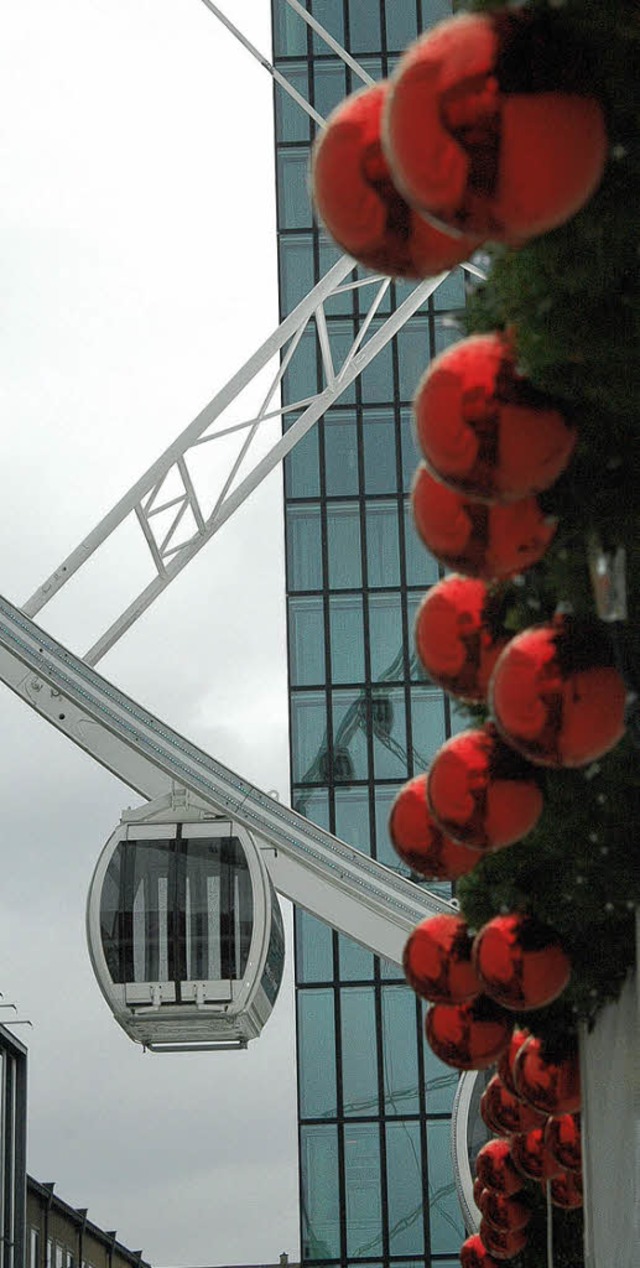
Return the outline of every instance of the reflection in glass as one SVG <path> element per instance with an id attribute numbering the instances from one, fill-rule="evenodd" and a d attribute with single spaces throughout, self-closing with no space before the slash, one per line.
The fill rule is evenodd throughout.
<path id="1" fill-rule="evenodd" d="M 297 998 L 297 1016 L 299 1052 L 299 1080 L 300 1114 L 302 1118 L 336 1117 L 337 1111 L 335 1056 L 334 994 L 332 989 L 308 991 L 299 991 Z"/>
<path id="2" fill-rule="evenodd" d="M 371 677 L 374 682 L 383 680 L 401 682 L 404 678 L 403 636 L 401 596 L 398 591 L 394 593 L 372 593 L 368 597 L 371 670 Z"/>
<path id="3" fill-rule="evenodd" d="M 408 870 L 394 850 L 389 834 L 388 825 L 392 806 L 396 796 L 402 786 L 401 781 L 390 785 L 377 785 L 375 789 L 375 819 L 376 841 L 376 856 L 379 861 L 395 870 L 401 870 L 408 876 Z"/>
<path id="4" fill-rule="evenodd" d="M 348 1116 L 373 1116 L 379 1114 L 376 1049 L 374 987 L 349 987 L 341 991 L 342 1063 L 344 1113 Z"/>
<path id="5" fill-rule="evenodd" d="M 453 1175 L 450 1142 L 451 1123 L 446 1120 L 427 1121 L 428 1162 L 429 1178 L 428 1186 L 430 1209 L 431 1246 L 433 1254 L 455 1253 L 465 1238 L 464 1225 L 457 1197 Z"/>
<path id="6" fill-rule="evenodd" d="M 398 509 L 396 501 L 369 502 L 366 507 L 366 530 L 368 581 L 370 588 L 399 586 L 400 576 L 398 522 Z"/>
<path id="7" fill-rule="evenodd" d="M 355 1259 L 381 1254 L 382 1232 L 381 1222 L 379 1124 L 358 1123 L 353 1121 L 346 1125 L 344 1138 L 345 1160 L 347 1238 L 347 1254 Z"/>
<path id="8" fill-rule="evenodd" d="M 325 782 L 321 759 L 326 752 L 326 706 L 324 692 L 297 692 L 291 696 L 292 736 L 292 757 L 293 781 L 299 783 L 320 783 Z"/>
<path id="9" fill-rule="evenodd" d="M 365 676 L 364 654 L 363 603 L 362 594 L 337 594 L 330 596 L 331 675 L 334 683 L 355 683 L 363 681 Z"/>
<path id="10" fill-rule="evenodd" d="M 436 752 L 445 741 L 444 702 L 442 692 L 432 687 L 415 686 L 411 693 L 412 733 L 414 759 L 416 770 L 426 770 Z"/>
<path id="11" fill-rule="evenodd" d="M 333 765 L 333 777 L 336 782 L 348 782 L 367 779 L 369 770 L 367 740 L 368 716 L 366 697 L 360 692 L 340 690 L 333 693 L 334 760 Z"/>
<path id="12" fill-rule="evenodd" d="M 323 1260 L 340 1257 L 339 1169 L 338 1162 L 337 1129 L 334 1125 L 302 1125 L 300 1134 L 302 1248 L 303 1260 Z"/>
<path id="13" fill-rule="evenodd" d="M 406 707 L 404 690 L 397 688 L 391 688 L 376 697 L 377 708 L 372 723 L 373 736 L 374 770 L 376 779 L 408 779 L 407 737 L 406 732 Z"/>
<path id="14" fill-rule="evenodd" d="M 388 1202 L 389 1206 L 389 1241 L 391 1254 L 422 1254 L 424 1247 L 424 1219 L 423 1214 L 424 1194 L 421 1161 L 420 1125 L 416 1122 L 386 1124 Z"/>

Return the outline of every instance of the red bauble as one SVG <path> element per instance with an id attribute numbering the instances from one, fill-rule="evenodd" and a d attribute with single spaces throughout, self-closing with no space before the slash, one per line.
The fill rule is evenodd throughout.
<path id="1" fill-rule="evenodd" d="M 567 466 L 575 445 L 576 433 L 557 408 L 516 371 L 514 352 L 502 334 L 475 335 L 446 350 L 433 361 L 419 385 L 414 404 L 418 441 L 429 468 L 438 479 L 468 497 L 494 502 L 511 502 L 548 489 Z"/>
<path id="2" fill-rule="evenodd" d="M 520 760 L 513 761 L 515 755 L 500 739 L 494 727 L 490 725 L 481 729 L 462 732 L 448 741 L 436 754 L 427 776 L 427 797 L 432 814 L 443 830 L 463 844 L 478 850 L 490 851 L 509 845 L 523 837 L 535 826 L 544 805 L 535 770 Z"/>
<path id="3" fill-rule="evenodd" d="M 529 1037 L 516 1055 L 513 1068 L 513 1075 L 516 1092 L 536 1109 L 551 1115 L 576 1112 L 580 1109 L 581 1098 L 579 1064 L 577 1054 L 571 1055 L 562 1061 L 554 1062 L 546 1059 L 543 1054 L 541 1041 L 536 1037 Z"/>
<path id="4" fill-rule="evenodd" d="M 515 1093 L 508 1090 L 500 1076 L 496 1074 L 490 1081 L 481 1097 L 480 1110 L 484 1123 L 498 1136 L 507 1136 L 519 1132 L 525 1132 L 534 1127 L 544 1125 L 546 1118 L 531 1107 L 527 1106 Z"/>
<path id="5" fill-rule="evenodd" d="M 580 1115 L 567 1113 L 559 1116 L 550 1117 L 547 1121 L 545 1132 L 545 1143 L 549 1151 L 565 1170 L 580 1173 L 582 1168 L 581 1134 Z"/>
<path id="6" fill-rule="evenodd" d="M 381 145 L 380 130 L 383 105 L 388 91 L 388 83 L 381 82 L 355 93 L 340 104 L 332 113 L 314 148 L 312 160 L 312 190 L 316 209 L 327 229 L 338 244 L 366 267 L 394 276 L 417 278 L 435 275 L 469 257 L 480 243 L 477 237 L 455 236 L 427 222 L 410 207 L 395 187 Z"/>
<path id="7" fill-rule="evenodd" d="M 411 934 L 404 949 L 403 964 L 405 975 L 409 984 L 418 995 L 432 1002 L 461 1003 L 474 997 L 481 992 L 481 986 L 471 963 L 471 953 L 473 941 L 469 934 L 467 924 L 461 917 L 447 914 L 439 914 L 423 921 Z"/>
<path id="8" fill-rule="evenodd" d="M 510 1197 L 486 1188 L 482 1191 L 479 1200 L 479 1208 L 485 1220 L 492 1228 L 509 1232 L 525 1228 L 531 1220 L 531 1209 L 523 1202 L 512 1196 Z"/>
<path id="9" fill-rule="evenodd" d="M 542 558 L 556 532 L 557 522 L 545 516 L 534 496 L 504 505 L 490 505 L 468 498 L 447 487 L 432 476 L 424 463 L 417 470 L 412 493 L 413 516 L 417 532 L 428 549 L 446 566 L 461 573 L 490 580 L 509 578 L 527 569 Z"/>
<path id="10" fill-rule="evenodd" d="M 583 1191 L 580 1176 L 568 1171 L 552 1178 L 550 1188 L 550 1195 L 552 1204 L 563 1209 L 574 1209 L 583 1206 Z"/>
<path id="11" fill-rule="evenodd" d="M 544 1141 L 545 1127 L 538 1127 L 522 1134 L 515 1134 L 511 1139 L 511 1154 L 514 1165 L 527 1179 L 538 1180 L 548 1179 L 560 1173 L 562 1169 L 557 1161 L 546 1147 Z"/>
<path id="12" fill-rule="evenodd" d="M 480 1209 L 479 1205 L 481 1194 L 485 1191 L 484 1186 L 479 1178 L 475 1178 L 473 1185 L 473 1199 L 478 1210 Z"/>
<path id="13" fill-rule="evenodd" d="M 475 1168 L 477 1177 L 484 1187 L 509 1197 L 523 1189 L 523 1180 L 513 1164 L 509 1142 L 503 1139 L 493 1139 L 486 1143 L 480 1150 L 476 1158 Z"/>
<path id="14" fill-rule="evenodd" d="M 544 74 L 546 49 L 540 47 L 540 27 L 517 14 L 501 15 L 466 15 L 444 22 L 410 46 L 394 74 L 383 121 L 383 141 L 395 183 L 413 206 L 458 229 L 516 243 L 545 232 L 569 219 L 589 199 L 601 180 L 607 154 L 607 140 L 602 109 L 596 99 L 561 90 Z"/>
<path id="15" fill-rule="evenodd" d="M 494 1004 L 484 996 L 479 996 L 469 1002 L 460 1004 L 435 1004 L 427 1012 L 425 1026 L 427 1040 L 434 1053 L 445 1063 L 457 1069 L 470 1070 L 485 1069 L 495 1062 L 508 1043 L 512 1027 L 510 1019 Z"/>
<path id="16" fill-rule="evenodd" d="M 478 853 L 458 844 L 445 835 L 435 823 L 427 805 L 426 790 L 427 774 L 411 779 L 399 792 L 392 807 L 389 824 L 389 831 L 394 848 L 402 860 L 415 872 L 428 879 L 453 880 L 469 873 L 478 862 Z"/>
<path id="17" fill-rule="evenodd" d="M 482 1242 L 495 1259 L 501 1261 L 511 1259 L 521 1252 L 527 1244 L 527 1236 L 523 1229 L 509 1231 L 496 1229 L 485 1219 L 481 1219 L 479 1233 Z"/>
<path id="18" fill-rule="evenodd" d="M 559 618 L 551 622 L 527 629 L 510 641 L 497 662 L 490 685 L 490 700 L 496 722 L 506 741 L 534 763 L 554 767 L 578 767 L 592 762 L 614 747 L 624 734 L 626 691 L 623 679 L 611 662 L 611 651 L 591 625 L 583 626 L 566 618 Z"/>
<path id="19" fill-rule="evenodd" d="M 497 1261 L 487 1250 L 478 1234 L 474 1234 L 465 1241 L 460 1250 L 460 1258 L 461 1268 L 499 1268 Z"/>
<path id="20" fill-rule="evenodd" d="M 513 1079 L 513 1068 L 516 1057 L 520 1049 L 530 1036 L 527 1029 L 517 1028 L 513 1030 L 509 1045 L 498 1061 L 498 1074 L 508 1091 L 518 1096 Z"/>
<path id="21" fill-rule="evenodd" d="M 522 1011 L 545 1007 L 560 995 L 565 988 L 571 975 L 571 965 L 557 935 L 530 916 L 514 914 L 496 917 L 485 925 L 476 936 L 473 949 L 474 965 L 487 994 L 504 1007 Z"/>
<path id="22" fill-rule="evenodd" d="M 420 660 L 432 680 L 445 690 L 466 701 L 485 701 L 489 680 L 497 659 L 509 640 L 509 636 L 495 633 L 491 629 L 489 611 L 492 599 L 486 584 L 478 579 L 454 575 L 443 579 L 429 590 L 418 611 L 415 629 L 416 649 Z"/>

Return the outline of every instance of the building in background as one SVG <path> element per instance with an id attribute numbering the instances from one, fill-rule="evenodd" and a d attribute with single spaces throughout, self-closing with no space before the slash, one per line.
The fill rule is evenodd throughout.
<path id="1" fill-rule="evenodd" d="M 23 1268 L 25 1261 L 26 1145 L 27 1082 L 27 1050 L 7 1029 L 0 1025 L 0 1268 Z"/>
<path id="2" fill-rule="evenodd" d="M 414 614 L 426 588 L 439 578 L 438 563 L 419 545 L 408 515 L 408 491 L 417 460 L 411 432 L 410 403 L 418 381 L 432 356 L 459 337 L 450 316 L 465 303 L 462 273 L 454 272 L 291 454 L 285 468 L 285 493 L 292 795 L 295 808 L 350 843 L 402 872 L 387 835 L 388 809 L 406 778 L 423 770 L 452 727 L 448 701 L 422 677 L 411 646 Z M 451 1161 L 450 1116 L 458 1075 L 437 1061 L 423 1040 L 423 1010 L 398 970 L 298 910 L 295 918 L 302 1259 L 306 1263 L 454 1267 L 465 1232 L 455 1192 Z M 287 315 L 339 254 L 314 224 L 308 191 L 309 148 L 315 125 L 279 87 L 276 91 L 276 160 L 281 316 Z M 450 13 L 450 3 L 422 0 L 313 0 L 313 15 L 375 80 L 386 77 L 409 40 Z M 284 0 L 273 0 L 274 64 L 323 117 L 362 82 Z M 323 363 L 317 339 L 310 331 L 303 339 L 283 381 L 285 404 L 301 401 L 323 388 Z M 362 291 L 346 290 L 327 305 L 328 342 L 336 365 L 357 336 Z M 370 329 L 374 329 L 411 288 L 393 284 Z"/>
<path id="3" fill-rule="evenodd" d="M 151 1268 L 142 1256 L 142 1251 L 131 1251 L 119 1242 L 115 1231 L 104 1231 L 88 1219 L 87 1210 L 74 1208 L 54 1194 L 54 1183 L 42 1184 L 27 1176 L 26 1195 L 26 1214 L 28 1257 L 19 1262 L 29 1268 Z"/>

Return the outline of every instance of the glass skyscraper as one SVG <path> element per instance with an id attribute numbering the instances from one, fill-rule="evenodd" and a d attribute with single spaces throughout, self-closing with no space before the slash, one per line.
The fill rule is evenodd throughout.
<path id="1" fill-rule="evenodd" d="M 292 791 L 294 808 L 389 866 L 404 871 L 388 840 L 387 821 L 392 800 L 407 778 L 423 770 L 451 729 L 448 700 L 424 678 L 413 654 L 412 629 L 415 611 L 427 587 L 439 578 L 439 567 L 418 542 L 408 515 L 408 491 L 417 460 L 410 423 L 410 399 L 431 357 L 458 337 L 450 316 L 465 303 L 460 271 L 452 274 L 293 451 L 285 466 L 285 489 Z M 309 1264 L 432 1265 L 454 1268 L 465 1233 L 454 1187 L 450 1143 L 450 1116 L 458 1076 L 435 1058 L 423 1039 L 423 1010 L 397 967 L 379 959 L 299 910 L 295 918 L 302 1259 Z M 276 91 L 276 162 L 281 314 L 284 318 L 339 255 L 314 222 L 307 186 L 314 123 L 279 87 Z M 307 9 L 375 80 L 387 76 L 407 42 L 451 12 L 446 0 L 307 0 Z M 362 82 L 284 0 L 273 0 L 274 64 L 323 117 Z M 323 387 L 323 362 L 313 330 L 306 332 L 282 382 L 285 403 L 303 401 Z M 337 364 L 358 333 L 362 292 L 347 289 L 326 305 L 329 344 Z M 392 284 L 371 327 L 372 333 L 411 288 Z"/>

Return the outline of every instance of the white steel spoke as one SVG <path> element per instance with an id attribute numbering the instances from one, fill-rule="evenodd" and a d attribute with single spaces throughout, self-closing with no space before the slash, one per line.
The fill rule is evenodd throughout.
<path id="1" fill-rule="evenodd" d="M 365 84 L 370 85 L 374 83 L 373 79 L 330 33 L 296 0 L 286 0 L 286 2 L 320 37 L 355 73 Z"/>

